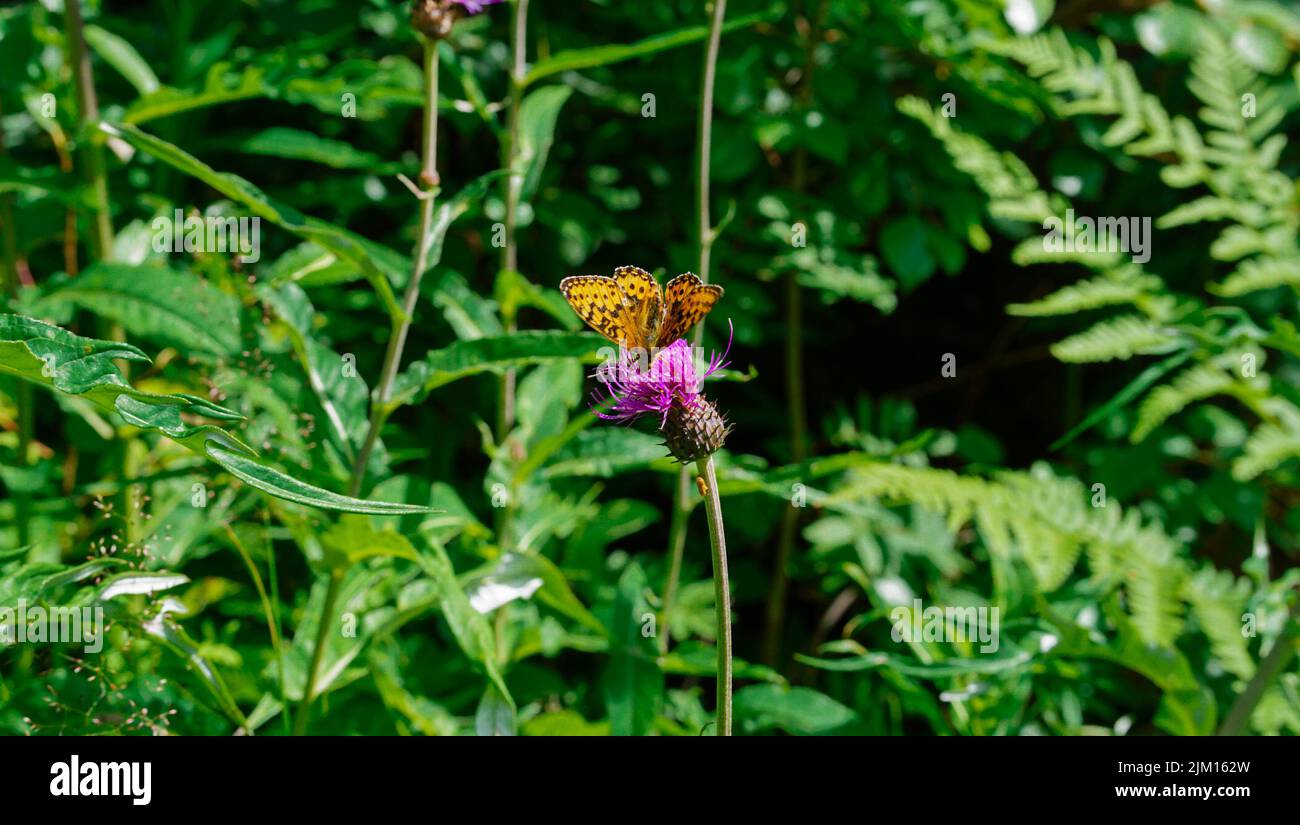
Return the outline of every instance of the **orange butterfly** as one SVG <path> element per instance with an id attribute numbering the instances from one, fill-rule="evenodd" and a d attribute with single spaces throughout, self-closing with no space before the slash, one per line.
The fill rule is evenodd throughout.
<path id="1" fill-rule="evenodd" d="M 667 283 L 666 296 L 653 276 L 638 267 L 624 266 L 616 269 L 613 276 L 572 276 L 561 280 L 560 290 L 575 313 L 592 328 L 614 342 L 628 348 L 652 349 L 665 347 L 684 337 L 690 328 L 703 319 L 724 294 L 723 287 L 703 283 L 696 275 L 688 273 L 677 276 Z"/>

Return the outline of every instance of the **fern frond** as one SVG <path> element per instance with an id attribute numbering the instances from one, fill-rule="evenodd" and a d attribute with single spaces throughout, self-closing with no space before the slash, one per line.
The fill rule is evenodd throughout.
<path id="1" fill-rule="evenodd" d="M 1076 263 L 1095 270 L 1114 269 L 1123 264 L 1126 254 L 1097 249 L 1071 249 L 1049 250 L 1042 237 L 1030 237 L 1019 243 L 1012 251 L 1012 262 L 1018 266 L 1025 266 L 1042 263 Z"/>
<path id="2" fill-rule="evenodd" d="M 1300 457 L 1300 432 L 1290 427 L 1270 423 L 1266 423 L 1257 428 L 1246 441 L 1243 454 L 1234 461 L 1232 468 L 1232 476 L 1239 481 L 1249 481 L 1264 472 L 1271 471 L 1290 459 Z"/>
<path id="3" fill-rule="evenodd" d="M 1266 691 L 1251 716 L 1251 725 L 1258 732 L 1265 735 L 1278 735 L 1287 730 L 1294 735 L 1300 735 L 1300 703 L 1292 698 L 1297 691 L 1294 681 L 1298 681 L 1294 674 L 1286 674 L 1283 678 L 1284 682 L 1288 680 L 1294 683 L 1285 687 L 1283 684 L 1275 685 Z M 1288 696 L 1287 687 L 1291 690 L 1292 696 Z"/>
<path id="4" fill-rule="evenodd" d="M 1160 325 L 1140 316 L 1128 315 L 1099 322 L 1087 330 L 1064 339 L 1051 347 L 1052 354 L 1062 361 L 1073 363 L 1096 362 L 1118 359 L 1126 360 L 1136 354 L 1149 354 L 1169 351 L 1180 339 L 1164 330 Z"/>
<path id="5" fill-rule="evenodd" d="M 1131 546 L 1132 553 L 1125 571 L 1129 608 L 1134 624 L 1145 641 L 1163 647 L 1171 646 L 1182 630 L 1184 605 L 1181 598 L 1187 567 L 1175 554 L 1171 540 L 1152 528 L 1147 528 L 1138 542 Z"/>
<path id="6" fill-rule="evenodd" d="M 1199 571 L 1185 582 L 1184 594 L 1201 629 L 1210 642 L 1212 651 L 1226 670 L 1241 679 L 1249 679 L 1254 675 L 1256 667 L 1245 638 L 1241 632 L 1242 622 L 1250 592 L 1250 583 L 1246 578 L 1234 580 L 1231 573 L 1207 567 Z"/>
<path id="7" fill-rule="evenodd" d="M 1245 135 L 1245 121 L 1241 112 L 1241 94 L 1256 85 L 1256 76 L 1219 33 L 1208 27 L 1204 27 L 1191 63 L 1192 76 L 1187 83 L 1189 90 L 1205 105 L 1198 114 L 1202 121 L 1227 133 Z"/>
<path id="8" fill-rule="evenodd" d="M 1026 303 L 1011 304 L 1006 308 L 1009 314 L 1026 317 L 1037 317 L 1066 315 L 1108 306 L 1132 304 L 1161 286 L 1161 280 L 1155 277 L 1126 269 L 1115 271 L 1062 288 L 1037 301 Z"/>
<path id="9" fill-rule="evenodd" d="M 990 50 L 1022 63 L 1030 75 L 1039 79 L 1043 86 L 1057 96 L 1056 109 L 1064 118 L 1088 115 L 1116 117 L 1100 140 L 1105 146 L 1122 147 L 1131 155 L 1151 156 L 1173 152 L 1179 146 L 1175 123 L 1158 98 L 1143 92 L 1132 66 L 1119 58 L 1112 42 L 1106 39 L 1098 40 L 1099 60 L 1085 48 L 1072 46 L 1062 31 L 1058 29 L 1030 38 L 990 44 Z"/>
<path id="10" fill-rule="evenodd" d="M 1265 211 L 1259 204 L 1239 201 L 1234 199 L 1215 196 L 1205 196 L 1181 205 L 1156 220 L 1157 228 L 1165 229 L 1197 223 L 1229 220 L 1239 223 L 1258 227 L 1265 225 L 1267 216 Z"/>
<path id="11" fill-rule="evenodd" d="M 1285 258 L 1269 257 L 1256 258 L 1244 262 L 1221 283 L 1209 285 L 1208 289 L 1215 294 L 1225 297 L 1235 297 L 1252 292 L 1282 286 L 1300 287 L 1300 249 L 1296 249 L 1294 256 Z"/>
<path id="12" fill-rule="evenodd" d="M 1116 502 L 1095 504 L 1080 481 L 1056 476 L 1046 465 L 1037 465 L 1028 472 L 1004 472 L 991 479 L 959 475 L 948 470 L 887 464 L 856 468 L 842 487 L 824 502 L 829 507 L 863 499 L 883 499 L 892 504 L 914 504 L 945 516 L 952 533 L 973 521 L 991 554 L 1017 559 L 1029 569 L 1040 592 L 1051 592 L 1061 587 L 1078 567 L 1080 557 L 1086 552 L 1093 579 L 1106 586 L 1121 588 L 1126 595 L 1133 626 L 1146 644 L 1169 647 L 1182 631 L 1185 608 L 1182 588 L 1189 569 L 1176 544 L 1155 521 L 1144 523 L 1137 510 L 1124 511 Z"/>
<path id="13" fill-rule="evenodd" d="M 1131 443 L 1139 443 L 1166 420 L 1192 403 L 1231 390 L 1236 383 L 1235 379 L 1224 370 L 1213 363 L 1207 362 L 1192 367 L 1179 374 L 1171 383 L 1156 387 L 1148 394 L 1138 409 L 1137 421 L 1130 436 Z"/>
<path id="14" fill-rule="evenodd" d="M 990 198 L 989 211 L 993 216 L 1038 224 L 1057 213 L 1046 194 L 1039 186 L 1031 171 L 1020 159 L 1009 153 L 1000 153 L 981 138 L 954 129 L 947 118 L 937 114 L 927 102 L 909 95 L 897 101 L 896 106 L 900 112 L 922 122 L 943 146 L 957 168 L 971 178 Z"/>

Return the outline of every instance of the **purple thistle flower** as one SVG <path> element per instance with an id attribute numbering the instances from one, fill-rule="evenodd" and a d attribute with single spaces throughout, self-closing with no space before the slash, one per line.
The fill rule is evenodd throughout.
<path id="1" fill-rule="evenodd" d="M 659 430 L 666 436 L 666 444 L 674 455 L 683 462 L 714 452 L 720 447 L 730 427 L 701 392 L 703 381 L 725 366 L 731 343 L 729 338 L 727 349 L 721 356 L 714 352 L 702 374 L 696 367 L 693 348 L 682 338 L 665 348 L 651 353 L 649 365 L 640 356 L 644 351 L 621 350 L 619 363 L 602 365 L 594 375 L 609 393 L 603 402 L 607 409 L 593 408 L 594 413 L 602 419 L 629 423 L 644 415 L 657 415 Z"/>
<path id="2" fill-rule="evenodd" d="M 467 15 L 472 15 L 481 13 L 487 6 L 503 2 L 503 0 L 452 0 L 452 2 L 461 6 Z"/>

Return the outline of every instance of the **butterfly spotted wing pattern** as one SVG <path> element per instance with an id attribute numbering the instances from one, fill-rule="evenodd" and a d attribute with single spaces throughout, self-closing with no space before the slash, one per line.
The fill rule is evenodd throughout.
<path id="1" fill-rule="evenodd" d="M 647 272 L 636 267 L 619 267 L 613 276 L 573 276 L 561 280 L 560 289 L 576 314 L 595 330 L 611 340 L 630 348 L 649 348 L 666 346 L 683 337 L 689 329 L 709 312 L 723 294 L 722 287 L 704 284 L 693 274 L 680 275 L 669 283 L 666 299 L 657 281 Z"/>
<path id="2" fill-rule="evenodd" d="M 614 279 L 604 276 L 572 276 L 562 280 L 560 284 L 561 292 L 575 313 L 593 329 L 612 341 L 629 347 L 644 346 L 644 337 L 642 331 L 636 328 L 632 315 L 625 303 L 624 294 Z"/>
<path id="3" fill-rule="evenodd" d="M 648 345 L 653 345 L 664 314 L 664 305 L 663 294 L 658 283 L 652 275 L 637 267 L 625 266 L 616 268 L 613 279 L 623 293 L 626 307 L 634 327 L 641 331 L 641 340 Z"/>
<path id="4" fill-rule="evenodd" d="M 656 346 L 666 346 L 681 338 L 697 323 L 705 317 L 724 294 L 723 288 L 713 284 L 705 284 L 694 274 L 686 273 L 671 280 L 667 285 L 664 318 L 657 332 Z"/>

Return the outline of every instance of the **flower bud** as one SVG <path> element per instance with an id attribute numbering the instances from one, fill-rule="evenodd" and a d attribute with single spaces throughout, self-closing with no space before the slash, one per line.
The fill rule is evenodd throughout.
<path id="1" fill-rule="evenodd" d="M 457 16 L 458 8 L 444 0 L 414 0 L 411 17 L 411 25 L 422 34 L 431 39 L 438 40 L 444 38 L 449 34 Z"/>
<path id="2" fill-rule="evenodd" d="M 698 396 L 691 405 L 675 405 L 669 410 L 662 429 L 666 446 L 675 459 L 683 464 L 693 462 L 712 454 L 722 447 L 732 427 L 713 404 L 702 396 Z"/>

